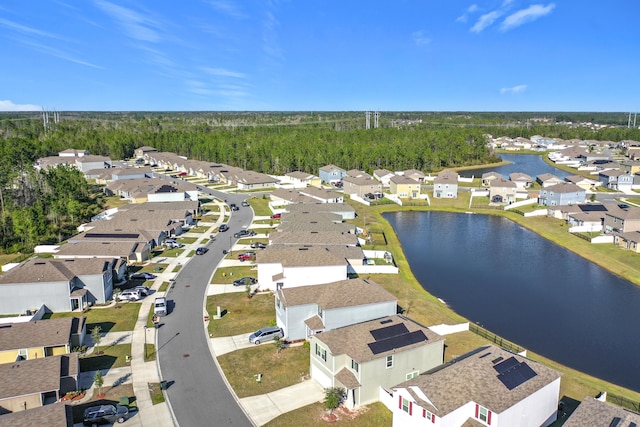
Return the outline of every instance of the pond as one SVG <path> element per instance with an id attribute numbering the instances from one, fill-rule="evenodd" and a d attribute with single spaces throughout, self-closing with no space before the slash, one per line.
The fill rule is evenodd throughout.
<path id="1" fill-rule="evenodd" d="M 456 312 L 507 339 L 565 365 L 640 392 L 640 342 L 637 329 L 640 324 L 640 288 L 612 274 L 569 251 L 502 217 L 441 212 L 397 212 L 383 214 L 396 231 L 415 276 L 429 293 L 444 300 Z"/>
<path id="2" fill-rule="evenodd" d="M 502 174 L 507 180 L 510 173 L 517 172 L 524 173 L 530 176 L 534 179 L 540 174 L 549 173 L 563 179 L 571 174 L 556 168 L 544 162 L 540 155 L 522 154 L 503 154 L 499 156 L 505 161 L 512 162 L 509 164 L 496 167 L 492 167 L 460 171 L 460 176 L 467 177 L 480 177 L 485 173 L 493 171 Z"/>

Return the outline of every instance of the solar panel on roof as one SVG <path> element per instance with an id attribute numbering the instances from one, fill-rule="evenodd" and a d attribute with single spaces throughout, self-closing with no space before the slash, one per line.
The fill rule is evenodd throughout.
<path id="1" fill-rule="evenodd" d="M 526 363 L 527 362 L 522 362 L 508 370 L 503 372 L 498 375 L 498 379 L 506 386 L 508 390 L 512 390 L 537 375 L 537 373 L 530 368 Z"/>
<path id="2" fill-rule="evenodd" d="M 621 418 L 617 417 L 616 417 L 611 421 L 610 426 L 611 427 L 616 427 L 621 422 Z"/>
<path id="3" fill-rule="evenodd" d="M 87 238 L 116 238 L 131 239 L 135 239 L 139 237 L 139 233 L 86 233 L 85 236 Z"/>
<path id="4" fill-rule="evenodd" d="M 403 323 L 399 323 L 394 325 L 374 330 L 370 331 L 371 334 L 376 341 L 407 333 L 409 332 L 405 325 Z"/>
<path id="5" fill-rule="evenodd" d="M 495 364 L 503 360 L 503 357 L 499 357 L 497 358 L 492 360 L 492 363 Z"/>
<path id="6" fill-rule="evenodd" d="M 416 331 L 376 341 L 368 344 L 369 347 L 373 354 L 378 354 L 395 349 L 405 347 L 410 345 L 428 340 L 423 331 L 421 330 Z"/>
<path id="7" fill-rule="evenodd" d="M 500 374 L 519 364 L 520 362 L 512 356 L 508 359 L 507 359 L 500 363 L 494 366 L 494 369 Z"/>

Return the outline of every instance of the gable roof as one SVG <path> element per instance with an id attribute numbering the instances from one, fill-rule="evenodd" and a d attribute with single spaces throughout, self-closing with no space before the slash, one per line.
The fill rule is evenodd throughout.
<path id="1" fill-rule="evenodd" d="M 507 180 L 503 178 L 495 178 L 490 181 L 490 188 L 515 188 L 516 186 L 515 182 Z"/>
<path id="2" fill-rule="evenodd" d="M 285 231 L 277 233 L 271 233 L 269 237 L 271 244 L 282 244 L 313 245 L 339 245 L 356 246 L 358 243 L 358 239 L 356 235 L 349 233 L 345 233 L 326 231 Z"/>
<path id="3" fill-rule="evenodd" d="M 481 347 L 421 375 L 398 385 L 394 389 L 404 388 L 408 390 L 413 398 L 423 407 L 441 417 L 470 402 L 475 402 L 499 414 L 562 376 L 559 372 L 526 358 L 509 352 L 493 345 Z M 512 388 L 515 383 L 508 382 L 516 378 L 506 378 L 510 375 L 517 375 L 521 373 L 529 375 L 522 375 L 518 380 L 529 377 Z M 423 397 L 427 398 L 430 402 L 426 401 Z"/>
<path id="4" fill-rule="evenodd" d="M 362 363 L 377 359 L 439 341 L 445 338 L 409 319 L 399 315 L 395 315 L 331 330 L 315 336 L 320 342 L 326 345 L 333 356 L 345 354 L 359 363 Z"/>
<path id="5" fill-rule="evenodd" d="M 263 250 L 256 253 L 256 263 L 275 263 L 280 264 L 285 267 L 322 266 L 347 266 L 347 261 L 343 258 L 339 257 L 324 247 L 319 246 L 307 247 L 282 245 L 269 246 Z"/>
<path id="6" fill-rule="evenodd" d="M 66 260 L 54 259 L 32 258 L 3 274 L 0 278 L 0 285 L 5 284 L 45 282 L 69 282 L 75 277 L 79 275 L 102 274 L 106 271 L 111 268 L 111 261 L 103 259 L 74 259 Z"/>
<path id="7" fill-rule="evenodd" d="M 4 324 L 0 325 L 0 351 L 28 348 L 61 346 L 69 344 L 72 334 L 76 334 L 87 319 L 84 317 L 67 317 L 18 323 Z"/>
<path id="8" fill-rule="evenodd" d="M 79 362 L 78 353 L 71 353 L 69 354 L 46 357 L 42 357 L 37 359 L 25 360 L 12 363 L 0 364 L 0 398 L 2 399 L 51 391 L 56 391 L 60 390 L 62 377 L 75 376 L 79 373 Z"/>
<path id="9" fill-rule="evenodd" d="M 410 184 L 420 184 L 419 182 L 414 179 L 404 175 L 393 175 L 395 176 L 391 177 L 389 181 L 397 185 Z"/>
<path id="10" fill-rule="evenodd" d="M 316 304 L 324 310 L 365 305 L 391 301 L 396 302 L 398 299 L 375 282 L 358 278 L 356 279 L 346 280 L 311 286 L 284 288 L 278 290 L 278 295 L 282 303 L 287 307 L 311 304 Z"/>
<path id="11" fill-rule="evenodd" d="M 332 170 L 337 170 L 343 173 L 346 173 L 346 170 L 332 164 L 329 164 L 319 168 L 320 171 L 329 172 L 334 171 Z"/>
<path id="12" fill-rule="evenodd" d="M 587 191 L 573 183 L 565 182 L 555 184 L 541 189 L 541 192 L 545 191 L 547 192 L 566 193 L 583 192 Z"/>
<path id="13" fill-rule="evenodd" d="M 20 411 L 7 414 L 0 416 L 0 424 L 4 427 L 44 426 L 67 427 L 73 427 L 73 422 L 72 405 L 60 404 L 50 404 L 34 408 L 24 411 Z"/>
<path id="14" fill-rule="evenodd" d="M 610 427 L 616 425 L 619 427 L 627 427 L 634 423 L 640 426 L 640 414 L 634 413 L 618 407 L 600 401 L 591 397 L 586 397 L 563 425 L 566 427 L 581 427 L 585 426 L 596 427 Z M 613 423 L 615 419 L 619 419 L 618 425 Z"/>

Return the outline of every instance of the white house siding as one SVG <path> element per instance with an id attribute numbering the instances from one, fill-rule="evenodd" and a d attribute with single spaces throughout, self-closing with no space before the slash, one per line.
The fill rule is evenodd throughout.
<path id="1" fill-rule="evenodd" d="M 151 193 L 147 195 L 148 202 L 176 202 L 185 200 L 185 191 L 178 191 L 177 192 L 173 192 Z"/>
<path id="2" fill-rule="evenodd" d="M 531 427 L 546 426 L 555 420 L 555 417 L 560 389 L 560 377 L 510 408 L 496 416 L 497 424 L 492 422 L 492 426 L 499 427 L 515 426 L 526 427 Z"/>
<path id="3" fill-rule="evenodd" d="M 82 284 L 84 288 L 88 290 L 90 294 L 87 298 L 88 302 L 97 303 L 104 303 L 111 298 L 113 290 L 112 270 L 110 268 L 102 274 L 77 276 L 77 278 Z"/>
<path id="4" fill-rule="evenodd" d="M 397 314 L 396 301 L 387 302 L 365 305 L 360 305 L 353 307 L 345 307 L 324 311 L 324 321 L 326 330 L 329 330 L 362 322 Z"/>
<path id="5" fill-rule="evenodd" d="M 38 282 L 34 283 L 4 284 L 0 285 L 0 314 L 23 314 L 26 310 L 37 309 L 44 305 L 53 312 L 64 312 L 71 311 L 70 292 L 69 282 Z"/>
<path id="6" fill-rule="evenodd" d="M 317 304 L 308 304 L 306 305 L 296 306 L 287 308 L 287 320 L 285 334 L 288 340 L 299 340 L 307 338 L 307 329 L 304 321 L 309 318 L 317 315 Z"/>
<path id="7" fill-rule="evenodd" d="M 280 263 L 258 263 L 258 279 L 261 290 L 276 290 L 276 283 L 283 283 L 283 287 L 288 287 L 305 286 L 328 283 L 347 279 L 347 269 L 346 265 L 326 266 L 313 266 L 287 267 L 283 268 Z M 284 277 L 273 282 L 273 276 L 280 273 L 284 273 Z"/>

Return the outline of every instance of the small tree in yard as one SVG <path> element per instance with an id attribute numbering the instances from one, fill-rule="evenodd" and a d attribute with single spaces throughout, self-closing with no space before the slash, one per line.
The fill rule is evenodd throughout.
<path id="1" fill-rule="evenodd" d="M 97 349 L 100 344 L 101 340 L 101 327 L 99 326 L 95 326 L 95 327 L 91 329 L 91 336 L 94 344 L 96 348 Z M 96 354 L 100 354 L 102 353 L 98 353 Z"/>
<path id="2" fill-rule="evenodd" d="M 286 346 L 285 341 L 280 337 L 276 336 L 275 338 L 274 336 L 274 345 L 276 348 L 277 354 L 279 354 Z"/>
<path id="3" fill-rule="evenodd" d="M 248 299 L 251 299 L 252 297 L 252 292 L 251 287 L 249 281 L 245 286 L 246 294 Z"/>
<path id="4" fill-rule="evenodd" d="M 325 388 L 325 399 L 323 402 L 325 408 L 329 410 L 331 415 L 335 409 L 339 407 L 344 400 L 346 396 L 346 392 L 343 388 L 337 387 L 332 387 L 330 388 Z"/>
<path id="5" fill-rule="evenodd" d="M 118 288 L 115 288 L 113 292 L 113 298 L 115 302 L 115 308 L 120 308 L 119 294 L 123 291 L 122 290 Z"/>
<path id="6" fill-rule="evenodd" d="M 94 383 L 98 390 L 98 397 L 103 397 L 102 391 L 102 387 L 104 383 L 104 378 L 100 370 L 98 370 L 94 376 Z"/>

